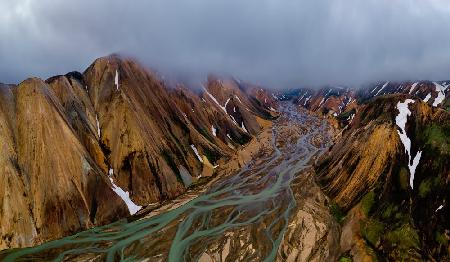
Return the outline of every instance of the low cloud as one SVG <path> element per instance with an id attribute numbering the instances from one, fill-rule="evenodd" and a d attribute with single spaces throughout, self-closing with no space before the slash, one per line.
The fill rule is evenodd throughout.
<path id="1" fill-rule="evenodd" d="M 131 1 L 105 0 L 55 1 L 1 0 L 0 7 L 3 12 L 0 21 L 0 81 L 16 83 L 30 76 L 47 77 L 75 70 L 83 71 L 95 58 L 113 53 L 120 53 L 138 58 L 143 64 L 158 70 L 161 74 L 203 81 L 210 72 L 232 75 L 241 79 L 265 85 L 279 88 L 333 84 L 357 86 L 365 82 L 381 80 L 428 79 L 450 79 L 450 2 L 443 0 L 420 1 L 400 0 L 352 0 L 348 1 L 334 0 L 245 0 L 194 0 L 190 1 L 174 0 Z"/>

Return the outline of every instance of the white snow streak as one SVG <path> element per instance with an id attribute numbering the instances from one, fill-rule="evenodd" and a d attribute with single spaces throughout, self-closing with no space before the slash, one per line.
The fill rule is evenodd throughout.
<path id="1" fill-rule="evenodd" d="M 305 106 L 307 102 L 311 99 L 311 96 L 309 96 L 309 97 L 305 99 L 304 103 L 304 107 Z"/>
<path id="2" fill-rule="evenodd" d="M 389 81 L 387 82 L 382 86 L 380 90 L 378 90 L 378 92 L 374 95 L 377 96 L 383 89 L 384 91 L 384 89 L 389 83 Z"/>
<path id="3" fill-rule="evenodd" d="M 203 163 L 203 159 L 202 158 L 199 154 L 197 149 L 196 148 L 192 143 L 191 145 L 190 145 L 192 149 L 196 155 L 198 159 L 201 163 Z"/>
<path id="4" fill-rule="evenodd" d="M 411 94 L 413 90 L 414 90 L 418 83 L 417 82 L 413 84 L 412 85 L 410 89 L 409 94 Z"/>
<path id="5" fill-rule="evenodd" d="M 100 123 L 99 125 L 98 115 L 96 113 L 95 119 L 96 117 L 97 132 L 99 139 L 101 135 Z"/>
<path id="6" fill-rule="evenodd" d="M 324 102 L 325 98 L 322 98 L 322 99 L 318 107 L 320 107 Z"/>
<path id="7" fill-rule="evenodd" d="M 247 129 L 245 127 L 244 122 L 241 123 L 241 128 L 246 132 L 248 133 Z"/>
<path id="8" fill-rule="evenodd" d="M 415 172 L 416 168 L 419 163 L 422 151 L 418 151 L 411 164 L 411 141 L 408 137 L 405 129 L 407 121 L 407 117 L 411 115 L 411 112 L 408 107 L 408 104 L 415 102 L 411 99 L 406 99 L 405 102 L 398 102 L 397 107 L 399 113 L 396 117 L 396 123 L 400 130 L 400 131 L 397 130 L 401 141 L 403 144 L 408 155 L 408 165 L 410 172 L 410 185 L 413 189 L 413 184 Z"/>
<path id="9" fill-rule="evenodd" d="M 142 207 L 135 204 L 131 199 L 129 195 L 129 192 L 125 191 L 115 184 L 113 178 L 110 176 L 112 176 L 114 172 L 113 169 L 109 168 L 109 173 L 110 177 L 109 178 L 112 184 L 112 190 L 124 201 L 128 208 L 131 215 L 133 215 L 141 209 Z"/>
<path id="10" fill-rule="evenodd" d="M 446 86 L 441 85 L 435 82 L 434 82 L 436 89 L 436 93 L 437 91 L 438 95 L 435 99 L 433 103 L 434 108 L 435 107 L 442 103 L 445 98 L 445 90 L 447 89 L 448 85 Z"/>
<path id="11" fill-rule="evenodd" d="M 115 80 L 116 90 L 119 90 L 119 75 L 117 70 L 116 69 L 115 76 Z"/>
<path id="12" fill-rule="evenodd" d="M 428 102 L 431 97 L 431 93 L 427 94 L 428 95 L 424 98 L 423 102 L 424 101 L 425 103 Z"/>
<path id="13" fill-rule="evenodd" d="M 236 99 L 241 103 L 242 103 L 240 99 L 237 95 L 235 95 Z"/>
<path id="14" fill-rule="evenodd" d="M 216 133 L 217 130 L 216 129 L 212 124 L 211 128 L 212 134 L 215 136 L 217 136 Z"/>
<path id="15" fill-rule="evenodd" d="M 226 105 L 228 103 L 229 99 L 228 99 L 226 104 L 225 105 L 225 106 L 221 106 L 220 104 L 214 96 L 208 92 L 208 91 L 204 86 L 203 88 L 204 90 L 213 101 L 226 113 L 227 113 L 226 109 Z"/>
<path id="16" fill-rule="evenodd" d="M 226 111 L 226 107 L 230 100 L 230 99 L 229 97 L 225 103 L 224 107 L 225 113 Z"/>

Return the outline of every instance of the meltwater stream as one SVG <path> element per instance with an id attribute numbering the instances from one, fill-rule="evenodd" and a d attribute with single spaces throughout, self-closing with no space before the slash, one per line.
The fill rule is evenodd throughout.
<path id="1" fill-rule="evenodd" d="M 127 261 L 197 261 L 215 252 L 222 254 L 219 258 L 222 262 L 226 256 L 256 261 L 274 261 L 288 223 L 291 212 L 296 204 L 290 184 L 296 174 L 306 168 L 311 158 L 326 147 L 313 142 L 315 136 L 324 136 L 326 125 L 324 121 L 304 113 L 298 112 L 292 104 L 286 102 L 280 107 L 281 117 L 275 121 L 272 130 L 271 152 L 253 160 L 236 174 L 220 180 L 207 191 L 196 198 L 177 208 L 155 216 L 130 222 L 124 220 L 104 226 L 95 228 L 67 237 L 34 247 L 7 251 L 0 256 L 4 261 L 31 260 L 48 260 L 57 261 L 74 260 Z M 286 130 L 295 131 L 297 135 L 294 141 Z M 230 248 L 230 238 L 240 246 Z"/>

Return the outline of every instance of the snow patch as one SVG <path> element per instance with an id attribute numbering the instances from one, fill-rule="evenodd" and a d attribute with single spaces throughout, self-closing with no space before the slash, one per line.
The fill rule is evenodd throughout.
<path id="1" fill-rule="evenodd" d="M 322 98 L 322 99 L 318 107 L 319 107 L 324 103 L 325 99 L 326 98 Z"/>
<path id="2" fill-rule="evenodd" d="M 229 115 L 233 122 L 236 126 L 239 126 L 237 122 L 233 116 L 231 115 Z"/>
<path id="3" fill-rule="evenodd" d="M 112 184 L 112 190 L 124 201 L 128 208 L 131 215 L 133 215 L 141 209 L 143 207 L 137 205 L 130 199 L 129 192 L 127 191 L 125 191 L 115 184 L 113 179 L 112 176 L 114 172 L 112 168 L 110 168 L 109 171 L 109 178 Z"/>
<path id="4" fill-rule="evenodd" d="M 304 104 L 305 107 L 306 105 L 306 104 L 311 98 L 311 96 L 309 96 L 309 97 L 305 99 Z"/>
<path id="5" fill-rule="evenodd" d="M 428 95 L 424 98 L 423 102 L 424 101 L 425 103 L 428 102 L 431 97 L 431 93 L 427 94 Z"/>
<path id="6" fill-rule="evenodd" d="M 399 111 L 399 113 L 396 117 L 396 123 L 400 130 L 400 131 L 397 130 L 401 141 L 404 146 L 406 151 L 408 155 L 408 165 L 410 173 L 410 185 L 413 189 L 413 184 L 416 167 L 418 166 L 421 156 L 422 152 L 418 151 L 416 155 L 413 159 L 411 165 L 411 141 L 408 137 L 405 129 L 407 121 L 407 117 L 411 115 L 411 112 L 408 107 L 408 104 L 415 102 L 411 99 L 406 99 L 403 103 L 398 101 L 397 108 Z"/>
<path id="7" fill-rule="evenodd" d="M 381 88 L 382 89 L 379 89 L 375 95 L 376 97 L 383 89 L 384 91 L 384 89 L 389 83 L 389 81 L 385 83 Z"/>
<path id="8" fill-rule="evenodd" d="M 212 124 L 211 128 L 212 134 L 215 136 L 217 136 L 216 133 L 217 130 L 216 129 Z"/>
<path id="9" fill-rule="evenodd" d="M 435 99 L 433 103 L 433 106 L 436 107 L 440 104 L 442 103 L 445 98 L 445 90 L 447 89 L 448 85 L 446 86 L 441 85 L 435 82 L 434 81 L 435 88 L 436 86 L 436 91 L 438 94 L 438 95 Z"/>
<path id="10" fill-rule="evenodd" d="M 347 119 L 348 122 L 349 120 L 349 124 L 348 124 L 349 126 L 352 122 L 355 116 L 355 113 L 354 113 L 350 115 L 349 116 Z"/>
<path id="11" fill-rule="evenodd" d="M 204 86 L 203 88 L 204 90 L 211 99 L 226 113 L 227 113 L 226 109 L 226 105 L 228 103 L 229 99 L 228 99 L 226 104 L 225 105 L 225 106 L 221 106 L 220 104 L 214 96 L 208 92 L 208 91 Z"/>
<path id="12" fill-rule="evenodd" d="M 101 135 L 100 123 L 99 125 L 98 115 L 96 113 L 95 119 L 96 117 L 97 132 L 99 139 Z"/>
<path id="13" fill-rule="evenodd" d="M 240 99 L 237 95 L 235 95 L 236 99 L 241 103 L 242 103 Z"/>
<path id="14" fill-rule="evenodd" d="M 409 91 L 409 94 L 413 93 L 412 92 L 416 87 L 418 83 L 417 82 L 413 84 L 412 85 Z"/>
<path id="15" fill-rule="evenodd" d="M 248 133 L 247 129 L 245 127 L 244 122 L 241 122 L 241 127 L 244 131 Z"/>
<path id="16" fill-rule="evenodd" d="M 225 113 L 226 111 L 226 107 L 230 100 L 230 99 L 229 97 L 225 103 L 224 107 L 225 109 Z"/>
<path id="17" fill-rule="evenodd" d="M 199 154 L 197 149 L 196 148 L 192 143 L 191 145 L 190 145 L 192 149 L 196 155 L 198 159 L 201 163 L 203 163 L 203 159 L 202 158 Z"/>
<path id="18" fill-rule="evenodd" d="M 115 76 L 115 80 L 116 90 L 119 90 L 119 75 L 117 70 L 116 69 Z"/>
<path id="19" fill-rule="evenodd" d="M 412 90 L 413 92 L 416 87 L 418 83 L 414 83 L 414 85 L 413 83 L 410 90 L 409 88 L 409 94 L 412 94 Z"/>

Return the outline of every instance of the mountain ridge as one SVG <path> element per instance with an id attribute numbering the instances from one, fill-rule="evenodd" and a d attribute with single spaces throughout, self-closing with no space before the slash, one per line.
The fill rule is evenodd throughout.
<path id="1" fill-rule="evenodd" d="M 0 218 L 2 226 L 0 247 L 25 247 L 77 232 L 95 225 L 101 225 L 129 215 L 130 205 L 144 206 L 178 196 L 193 182 L 204 176 L 211 176 L 219 159 L 229 157 L 235 149 L 248 141 L 261 130 L 255 118 L 272 116 L 270 109 L 259 105 L 232 82 L 228 87 L 228 97 L 233 94 L 246 104 L 233 104 L 234 108 L 228 107 L 224 110 L 203 92 L 200 97 L 184 88 L 170 89 L 152 73 L 132 60 L 112 55 L 98 59 L 82 73 L 74 72 L 49 78 L 44 81 L 37 78 L 29 78 L 17 85 L 2 85 L 0 96 L 1 104 L 0 124 L 3 143 L 2 166 L 8 175 L 2 177 L 3 212 Z M 210 89 L 213 84 L 222 85 L 217 80 L 209 82 L 206 88 L 218 98 L 222 91 Z M 15 208 L 13 203 L 18 203 L 19 207 Z"/>

